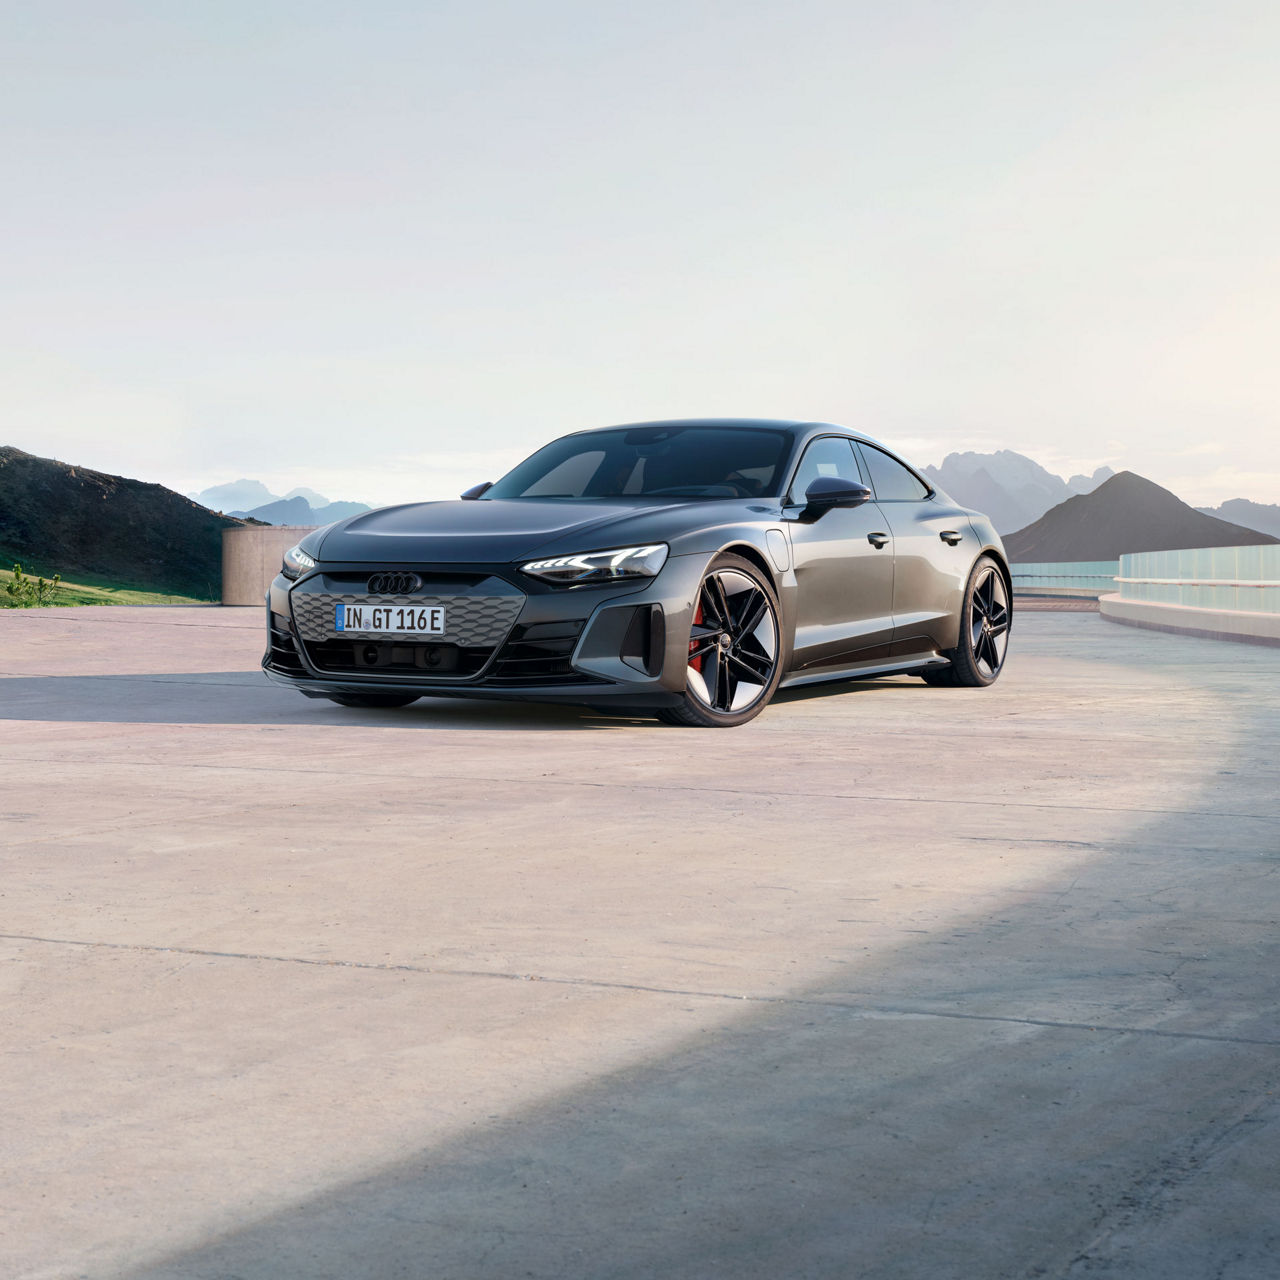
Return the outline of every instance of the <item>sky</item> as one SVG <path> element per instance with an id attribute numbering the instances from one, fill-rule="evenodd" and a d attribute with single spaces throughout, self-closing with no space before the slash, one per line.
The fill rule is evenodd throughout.
<path id="1" fill-rule="evenodd" d="M 501 473 L 552 436 L 590 426 L 682 416 L 770 416 L 834 421 L 870 432 L 923 466 L 953 451 L 1013 448 L 1062 473 L 1128 467 L 1204 506 L 1239 496 L 1280 503 L 1280 75 L 1280 4 L 1229 0 L 876 0 L 399 3 L 272 0 L 0 3 L 0 444 L 190 491 L 244 476 L 374 504 L 446 496 Z"/>

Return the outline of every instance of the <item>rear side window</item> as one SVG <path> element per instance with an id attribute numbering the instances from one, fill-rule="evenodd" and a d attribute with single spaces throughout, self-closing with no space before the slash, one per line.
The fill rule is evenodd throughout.
<path id="1" fill-rule="evenodd" d="M 870 473 L 877 501 L 919 501 L 928 497 L 930 490 L 916 475 L 900 462 L 875 446 L 860 442 L 860 448 Z"/>
<path id="2" fill-rule="evenodd" d="M 820 437 L 809 444 L 805 451 L 790 490 L 790 502 L 803 504 L 808 486 L 816 479 L 822 477 L 835 477 L 861 484 L 865 484 L 851 440 L 841 437 Z"/>

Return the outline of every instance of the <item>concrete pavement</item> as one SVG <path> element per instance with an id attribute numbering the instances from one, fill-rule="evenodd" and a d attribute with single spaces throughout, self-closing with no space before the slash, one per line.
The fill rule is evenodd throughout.
<path id="1" fill-rule="evenodd" d="M 271 687 L 258 673 L 258 609 L 105 609 L 0 611 L 0 811 L 4 1038 L 0 1274 L 14 1277 L 495 1280 L 499 1278 L 848 1277 L 1274 1277 L 1280 1269 L 1280 1017 L 1278 1013 L 1280 658 L 1274 651 L 1112 628 L 1091 614 L 1029 613 L 1018 623 L 1007 673 L 990 691 L 933 690 L 908 677 L 784 695 L 754 724 L 731 732 L 684 731 L 564 709 L 425 701 L 399 711 L 346 710 Z"/>

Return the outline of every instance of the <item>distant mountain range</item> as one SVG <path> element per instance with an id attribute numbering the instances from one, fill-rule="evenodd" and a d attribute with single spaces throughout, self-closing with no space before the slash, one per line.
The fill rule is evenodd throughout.
<path id="1" fill-rule="evenodd" d="M 22 563 L 27 572 L 73 580 L 78 573 L 106 579 L 117 586 L 162 591 L 208 600 L 219 599 L 221 576 L 221 532 L 242 522 L 219 515 L 162 486 L 100 472 L 32 455 L 11 447 L 0 447 L 0 564 Z"/>
<path id="2" fill-rule="evenodd" d="M 1009 449 L 987 454 L 971 452 L 949 454 L 939 467 L 926 466 L 923 473 L 937 486 L 959 503 L 988 515 L 1002 535 L 1025 527 L 1071 496 L 1089 493 L 1115 474 L 1111 468 L 1102 465 L 1091 476 L 1077 475 L 1065 480 L 1029 458 Z"/>
<path id="3" fill-rule="evenodd" d="M 1178 499 L 1173 493 L 1127 470 L 1109 478 L 1091 493 L 1073 496 L 1030 525 L 1002 538 L 1010 560 L 1021 563 L 1099 561 L 1114 560 L 1123 554 L 1146 551 L 1278 543 L 1278 537 L 1204 514 Z"/>
<path id="4" fill-rule="evenodd" d="M 262 482 L 250 479 L 241 479 L 187 495 L 194 501 L 210 509 L 243 519 L 251 519 L 274 525 L 323 525 L 372 509 L 366 504 L 349 501 L 333 502 L 311 489 L 297 487 L 284 496 L 273 495 Z"/>
<path id="5" fill-rule="evenodd" d="M 1227 501 L 1217 508 L 1196 508 L 1202 513 L 1256 530 L 1280 537 L 1280 505 L 1272 504 L 1263 504 L 1240 498 Z"/>
<path id="6" fill-rule="evenodd" d="M 1092 493 L 1116 474 L 1109 466 L 1098 467 L 1091 475 L 1076 475 L 1064 480 L 1026 456 L 1007 449 L 992 453 L 951 453 L 940 466 L 927 466 L 922 471 L 931 481 L 960 504 L 987 513 L 1003 537 L 1024 530 L 1054 508 L 1073 497 Z M 1249 531 L 1280 537 L 1280 505 L 1268 505 L 1236 497 L 1215 508 L 1204 507 L 1193 510 Z M 1223 545 L 1206 542 L 1198 545 Z"/>

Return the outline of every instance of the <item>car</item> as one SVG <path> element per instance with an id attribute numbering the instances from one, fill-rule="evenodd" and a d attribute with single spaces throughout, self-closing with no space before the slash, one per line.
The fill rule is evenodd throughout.
<path id="1" fill-rule="evenodd" d="M 884 444 L 863 433 L 827 423 L 764 419 L 694 419 L 630 424 L 577 432 L 553 440 L 496 482 L 478 485 L 455 500 L 399 505 L 362 513 L 309 533 L 289 551 L 268 593 L 266 675 L 285 686 L 350 707 L 396 707 L 426 695 L 570 703 L 688 726 L 731 728 L 755 718 L 780 688 L 893 673 L 910 673 L 935 686 L 984 687 L 996 681 L 1005 662 L 1012 618 L 1011 572 L 999 537 L 986 516 L 960 507 Z"/>

